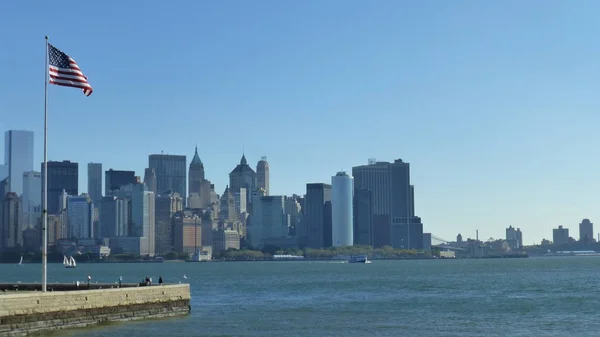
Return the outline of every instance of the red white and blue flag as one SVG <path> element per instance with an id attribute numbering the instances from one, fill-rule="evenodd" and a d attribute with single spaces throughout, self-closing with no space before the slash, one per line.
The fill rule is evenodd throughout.
<path id="1" fill-rule="evenodd" d="M 92 94 L 93 90 L 89 83 L 74 59 L 69 56 L 55 47 L 48 43 L 49 71 L 49 84 L 79 88 L 83 90 L 84 95 L 89 96 Z"/>

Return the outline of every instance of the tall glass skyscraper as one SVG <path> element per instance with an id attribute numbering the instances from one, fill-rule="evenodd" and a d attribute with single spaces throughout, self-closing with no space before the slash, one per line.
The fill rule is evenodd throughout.
<path id="1" fill-rule="evenodd" d="M 154 170 L 156 177 L 156 190 L 157 194 L 163 194 L 168 191 L 176 192 L 181 196 L 185 205 L 187 182 L 187 174 L 186 155 L 175 155 L 155 154 L 149 156 L 149 168 Z"/>
<path id="2" fill-rule="evenodd" d="M 33 167 L 34 135 L 32 131 L 10 130 L 5 132 L 5 163 L 8 167 L 8 183 L 9 191 L 15 192 L 20 196 L 23 192 L 23 173 L 33 171 Z"/>

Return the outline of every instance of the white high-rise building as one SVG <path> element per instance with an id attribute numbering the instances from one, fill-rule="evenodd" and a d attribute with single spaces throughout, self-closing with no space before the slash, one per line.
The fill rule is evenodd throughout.
<path id="1" fill-rule="evenodd" d="M 20 196 L 23 192 L 23 173 L 26 172 L 33 171 L 34 135 L 32 131 L 10 130 L 5 132 L 5 163 L 8 167 L 9 187 L 9 191 L 15 192 Z"/>
<path id="2" fill-rule="evenodd" d="M 345 172 L 339 172 L 334 176 L 332 178 L 332 197 L 331 201 L 332 209 L 332 243 L 334 247 L 347 246 L 353 246 L 353 178 Z"/>
<path id="3" fill-rule="evenodd" d="M 40 172 L 33 171 L 23 172 L 22 205 L 22 220 L 23 228 L 32 228 L 39 224 L 39 220 L 41 216 L 42 200 L 41 201 L 42 180 Z"/>
<path id="4" fill-rule="evenodd" d="M 93 225 L 94 207 L 90 197 L 86 194 L 82 194 L 81 196 L 67 196 L 67 210 L 69 226 L 69 238 L 93 238 L 94 230 Z"/>

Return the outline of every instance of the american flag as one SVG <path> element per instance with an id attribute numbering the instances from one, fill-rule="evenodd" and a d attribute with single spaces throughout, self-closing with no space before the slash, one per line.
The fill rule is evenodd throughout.
<path id="1" fill-rule="evenodd" d="M 50 84 L 79 88 L 83 89 L 83 94 L 89 97 L 92 93 L 94 91 L 74 59 L 69 56 L 55 47 L 48 43 L 49 70 Z"/>

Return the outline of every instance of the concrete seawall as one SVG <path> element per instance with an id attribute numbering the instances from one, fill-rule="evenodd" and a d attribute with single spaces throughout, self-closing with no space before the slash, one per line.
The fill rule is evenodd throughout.
<path id="1" fill-rule="evenodd" d="M 190 312 L 190 291 L 188 283 L 187 284 L 169 285 L 89 290 L 61 291 L 55 291 L 43 293 L 39 291 L 16 291 L 0 293 L 0 336 L 23 336 L 37 332 L 87 326 L 109 321 L 124 321 L 185 315 Z"/>

